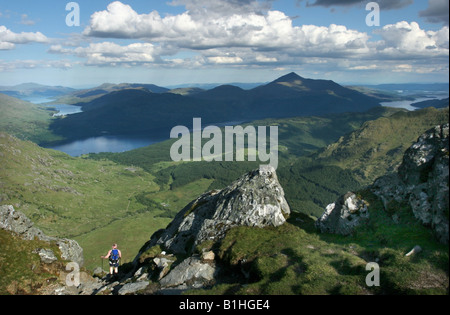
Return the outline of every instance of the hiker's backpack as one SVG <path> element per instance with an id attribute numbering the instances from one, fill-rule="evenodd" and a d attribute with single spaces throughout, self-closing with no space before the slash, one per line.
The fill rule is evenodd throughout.
<path id="1" fill-rule="evenodd" d="M 118 261 L 120 258 L 118 249 L 113 249 L 111 252 L 109 259 L 112 261 Z"/>

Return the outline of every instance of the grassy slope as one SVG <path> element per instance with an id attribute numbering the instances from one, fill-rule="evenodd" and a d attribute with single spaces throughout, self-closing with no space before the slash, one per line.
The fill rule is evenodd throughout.
<path id="1" fill-rule="evenodd" d="M 24 142 L 5 134 L 0 134 L 0 179 L 2 187 L 0 197 L 0 204 L 11 204 L 24 213 L 47 234 L 53 236 L 75 238 L 85 250 L 85 259 L 87 267 L 97 267 L 99 263 L 98 257 L 108 250 L 113 242 L 118 242 L 124 249 L 125 260 L 130 260 L 135 256 L 140 245 L 148 240 L 149 235 L 169 222 L 169 218 L 155 217 L 164 213 L 164 209 L 156 208 L 140 203 L 136 197 L 143 193 L 157 193 L 160 187 L 154 183 L 154 176 L 137 168 L 128 168 L 109 161 L 96 161 L 73 158 L 56 151 L 43 149 L 30 142 Z M 139 222 L 139 226 L 132 228 L 134 222 Z"/>
<path id="2" fill-rule="evenodd" d="M 400 112 L 395 114 L 390 117 L 383 117 L 373 121 L 368 121 L 358 130 L 341 138 L 335 143 L 329 146 L 319 154 L 317 156 L 323 164 L 334 165 L 350 170 L 359 181 L 365 184 L 371 183 L 375 179 L 384 174 L 386 170 L 391 171 L 400 163 L 399 159 L 410 145 L 417 140 L 418 136 L 422 134 L 435 125 L 443 124 L 448 122 L 448 107 L 444 109 L 439 110 L 432 108 L 411 112 Z"/>
<path id="3" fill-rule="evenodd" d="M 122 154 L 94 156 L 98 161 L 75 158 L 54 151 L 41 149 L 31 143 L 21 142 L 4 134 L 0 138 L 2 166 L 0 176 L 2 184 L 1 204 L 13 204 L 28 215 L 41 228 L 50 235 L 72 237 L 79 241 L 85 250 L 87 266 L 93 268 L 100 264 L 98 257 L 106 251 L 112 242 L 118 242 L 124 251 L 125 261 L 133 258 L 139 248 L 155 230 L 166 226 L 174 214 L 190 201 L 208 189 L 225 186 L 248 170 L 255 168 L 254 163 L 172 163 L 168 154 L 173 140 Z M 296 157 L 306 155 L 336 140 L 344 134 L 356 129 L 366 120 L 389 116 L 398 111 L 394 109 L 382 109 L 378 112 L 309 118 L 294 118 L 286 120 L 266 120 L 253 125 L 269 125 L 278 124 L 280 128 L 281 162 L 279 170 L 279 176 L 293 210 L 316 215 L 323 210 L 321 204 L 333 201 L 338 193 L 345 192 L 348 186 L 344 185 L 338 189 L 334 186 L 338 181 L 328 181 L 324 184 L 320 178 L 324 176 L 329 179 L 343 171 L 338 167 L 331 171 L 329 166 L 311 166 L 311 160 Z M 438 114 L 419 116 L 432 126 L 436 123 L 436 118 L 448 117 L 448 111 Z M 123 164 L 118 165 L 108 160 L 101 160 L 106 157 Z M 411 142 L 420 134 L 411 135 Z M 317 184 L 320 180 L 324 189 Z M 124 165 L 138 165 L 131 168 Z M 410 119 L 412 126 L 416 123 Z"/>
<path id="4" fill-rule="evenodd" d="M 315 216 L 320 216 L 325 206 L 335 200 L 339 195 L 369 183 L 386 172 L 394 170 L 401 161 L 404 151 L 426 130 L 438 124 L 448 121 L 448 109 L 438 110 L 432 108 L 410 113 L 403 110 L 388 108 L 377 108 L 365 113 L 357 113 L 333 115 L 322 117 L 309 117 L 256 121 L 250 125 L 257 126 L 279 126 L 279 158 L 278 177 L 285 190 L 287 198 L 294 210 Z M 90 158 L 99 159 L 106 158 L 125 165 L 129 163 L 139 166 L 155 175 L 157 183 L 165 190 L 180 189 L 190 183 L 205 179 L 212 180 L 208 189 L 223 188 L 244 173 L 258 167 L 259 162 L 234 163 L 226 162 L 216 162 L 176 163 L 170 162 L 169 150 L 174 140 L 123 153 L 94 155 Z M 181 208 L 172 207 L 170 202 L 162 201 L 169 204 L 169 210 L 175 213 Z M 343 152 L 339 161 L 330 152 Z M 311 155 L 320 149 L 324 150 L 319 156 Z M 377 148 L 374 153 L 368 154 L 373 148 Z"/>
<path id="5" fill-rule="evenodd" d="M 40 257 L 35 251 L 40 248 L 52 250 L 59 257 L 59 249 L 57 245 L 36 240 L 32 241 L 23 240 L 9 232 L 0 229 L 0 295 L 17 294 L 35 294 L 44 287 L 52 283 L 58 278 L 60 270 L 64 269 L 63 261 L 59 260 L 51 265 L 42 263 Z"/>
<path id="6" fill-rule="evenodd" d="M 336 142 L 328 146 L 317 154 L 292 161 L 290 165 L 280 167 L 278 171 L 281 184 L 284 188 L 291 206 L 298 211 L 317 217 L 321 215 L 326 205 L 332 202 L 341 194 L 349 190 L 358 189 L 373 182 L 376 178 L 394 170 L 400 165 L 405 151 L 422 134 L 427 130 L 439 124 L 448 122 L 448 108 L 440 110 L 430 108 L 414 112 L 398 112 L 388 117 L 383 117 L 364 123 L 362 127 L 342 137 Z"/>
<path id="7" fill-rule="evenodd" d="M 49 129 L 50 124 L 52 120 L 52 116 L 53 112 L 49 110 L 31 103 L 20 100 L 0 93 L 0 131 L 7 132 L 21 139 L 28 140 L 38 143 L 45 141 L 54 141 L 61 140 L 62 138 L 53 134 Z"/>
<path id="8" fill-rule="evenodd" d="M 299 214 L 292 214 L 287 223 L 278 228 L 268 228 L 262 229 L 243 227 L 232 229 L 223 241 L 215 245 L 220 261 L 232 271 L 240 273 L 239 269 L 244 268 L 248 273 L 250 278 L 245 281 L 234 281 L 232 277 L 210 289 L 193 291 L 188 294 L 251 294 L 261 295 L 300 294 L 304 295 L 345 294 L 448 294 L 448 262 L 449 256 L 448 247 L 437 243 L 430 230 L 419 224 L 413 217 L 410 209 L 399 207 L 397 211 L 400 222 L 396 224 L 383 209 L 382 203 L 369 193 L 361 190 L 362 195 L 370 204 L 371 222 L 358 229 L 354 235 L 349 237 L 317 233 L 311 220 Z M 370 271 L 366 271 L 366 265 L 370 262 L 378 262 L 380 269 L 380 287 L 367 287 L 365 280 Z M 424 250 L 419 254 L 409 257 L 404 256 L 416 245 L 420 245 Z"/>

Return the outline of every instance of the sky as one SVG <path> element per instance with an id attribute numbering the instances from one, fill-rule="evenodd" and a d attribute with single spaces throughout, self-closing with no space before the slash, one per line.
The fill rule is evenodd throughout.
<path id="1" fill-rule="evenodd" d="M 293 71 L 305 78 L 333 80 L 342 84 L 421 83 L 448 82 L 449 70 L 449 0 L 381 0 L 377 1 L 345 0 L 124 0 L 117 1 L 91 0 L 65 1 L 61 0 L 0 0 L 0 85 L 13 85 L 31 82 L 48 85 L 60 85 L 78 88 L 95 86 L 105 83 L 149 83 L 164 86 L 200 83 L 247 83 L 268 82 Z"/>

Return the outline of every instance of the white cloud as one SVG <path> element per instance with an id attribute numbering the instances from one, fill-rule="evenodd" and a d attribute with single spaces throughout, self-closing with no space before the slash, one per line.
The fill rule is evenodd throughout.
<path id="1" fill-rule="evenodd" d="M 34 42 L 41 43 L 46 43 L 49 41 L 46 36 L 39 32 L 27 32 L 15 33 L 10 30 L 4 26 L 0 24 L 0 49 L 4 50 L 6 49 L 10 50 L 15 48 L 15 44 L 25 44 Z"/>
<path id="2" fill-rule="evenodd" d="M 311 25 L 306 25 L 299 27 L 293 26 L 291 18 L 279 11 L 268 11 L 264 14 L 249 12 L 230 14 L 222 14 L 222 16 L 216 17 L 206 14 L 201 15 L 189 11 L 173 16 L 161 17 L 158 12 L 154 11 L 148 14 L 138 14 L 128 5 L 116 1 L 107 6 L 107 10 L 94 13 L 91 17 L 90 25 L 85 29 L 84 34 L 92 37 L 138 39 L 154 42 L 168 43 L 177 47 L 200 50 L 223 47 L 246 47 L 259 50 L 271 49 L 276 50 L 290 49 L 310 55 L 319 52 L 353 52 L 366 49 L 366 43 L 369 38 L 367 34 L 348 29 L 344 26 L 332 25 L 328 28 Z M 218 1 L 223 4 L 227 2 Z M 249 5 L 253 3 L 247 1 Z"/>
<path id="3" fill-rule="evenodd" d="M 209 62 L 216 64 L 233 64 L 242 63 L 243 61 L 243 59 L 239 57 L 234 56 L 217 56 L 215 57 L 210 57 L 208 58 Z"/>
<path id="4" fill-rule="evenodd" d="M 413 66 L 409 64 L 398 64 L 400 65 L 396 65 L 392 71 L 395 72 L 413 72 Z"/>
<path id="5" fill-rule="evenodd" d="M 373 64 L 369 65 L 354 66 L 349 68 L 351 70 L 374 70 L 380 68 L 377 65 Z"/>
<path id="6" fill-rule="evenodd" d="M 256 56 L 256 60 L 257 62 L 266 63 L 273 63 L 278 61 L 279 60 L 275 57 L 269 57 L 262 55 L 258 55 Z"/>
<path id="7" fill-rule="evenodd" d="M 18 69 L 30 69 L 45 68 L 50 69 L 54 68 L 66 70 L 71 68 L 77 63 L 67 60 L 24 60 L 2 61 L 0 59 L 0 71 L 12 71 Z"/>
<path id="8" fill-rule="evenodd" d="M 383 41 L 379 42 L 377 49 L 379 53 L 396 58 L 402 58 L 422 56 L 423 57 L 448 57 L 449 51 L 449 40 L 448 36 L 449 32 L 449 27 L 444 27 L 440 30 L 436 32 L 432 31 L 426 31 L 420 28 L 419 24 L 415 22 L 408 23 L 409 22 L 404 21 L 393 24 L 387 25 L 375 32 L 383 37 Z"/>
<path id="9" fill-rule="evenodd" d="M 440 30 L 436 32 L 430 32 L 428 33 L 432 34 L 432 38 L 435 40 L 437 47 L 441 48 L 442 49 L 447 49 L 448 52 L 449 46 L 449 27 L 447 26 L 448 27 L 444 27 Z"/>
<path id="10" fill-rule="evenodd" d="M 6 42 L 0 41 L 0 50 L 11 50 L 15 48 L 15 45 L 14 44 L 10 42 Z"/>
<path id="11" fill-rule="evenodd" d="M 158 50 L 152 43 L 136 43 L 125 46 L 121 46 L 112 42 L 103 42 L 101 43 L 92 43 L 86 47 L 79 47 L 74 49 L 64 48 L 60 45 L 54 45 L 49 48 L 49 53 L 58 54 L 71 54 L 86 59 L 86 65 L 100 65 L 123 64 L 134 65 L 146 63 L 152 63 L 159 62 Z"/>
<path id="12" fill-rule="evenodd" d="M 106 11 L 95 12 L 91 17 L 90 24 L 84 31 L 85 35 L 100 37 L 123 38 L 138 38 L 147 37 L 149 38 L 161 35 L 164 31 L 163 24 L 158 12 L 154 11 L 149 14 L 138 15 L 130 6 L 117 1 L 116 1 L 109 4 Z"/>
<path id="13" fill-rule="evenodd" d="M 87 47 L 70 49 L 53 45 L 48 52 L 64 54 L 72 54 L 85 59 L 89 65 L 116 64 L 136 65 L 143 64 L 156 64 L 169 67 L 182 66 L 188 68 L 226 65 L 255 66 L 272 66 L 275 62 L 278 67 L 288 68 L 294 65 L 311 66 L 344 70 L 377 71 L 392 69 L 403 72 L 409 69 L 394 66 L 405 64 L 411 65 L 419 69 L 432 69 L 426 64 L 440 63 L 433 68 L 443 70 L 448 63 L 449 45 L 449 30 L 446 26 L 437 31 L 429 31 L 422 29 L 418 23 L 404 21 L 388 25 L 372 32 L 382 38 L 376 42 L 368 33 L 333 24 L 328 26 L 306 25 L 297 26 L 293 25 L 292 19 L 283 12 L 270 9 L 271 1 L 237 0 L 172 0 L 171 5 L 184 5 L 187 11 L 174 15 L 161 16 L 157 11 L 139 15 L 131 6 L 118 1 L 110 3 L 104 11 L 95 12 L 83 34 L 91 39 L 100 38 L 116 38 L 140 41 L 134 44 L 123 46 L 109 42 L 91 44 Z M 385 69 L 381 64 L 390 60 L 403 60 Z M 186 50 L 190 53 L 188 58 L 180 58 Z M 410 0 L 395 2 L 406 5 Z M 170 60 L 167 56 L 174 56 Z"/>

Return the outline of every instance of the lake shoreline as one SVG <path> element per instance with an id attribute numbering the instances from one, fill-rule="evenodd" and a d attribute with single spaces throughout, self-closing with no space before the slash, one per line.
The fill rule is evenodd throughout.
<path id="1" fill-rule="evenodd" d="M 170 130 L 163 131 L 161 130 L 149 130 L 148 134 L 123 134 L 117 135 L 107 134 L 88 137 L 81 139 L 67 139 L 55 142 L 41 144 L 42 147 L 63 152 L 73 157 L 77 157 L 88 154 L 107 153 L 117 153 L 129 151 L 168 140 L 170 140 Z M 403 108 L 410 111 L 415 111 L 421 109 L 410 105 L 427 100 L 439 99 L 439 98 L 430 96 L 407 100 L 388 102 L 381 102 L 380 105 L 384 107 Z M 60 116 L 69 115 L 81 112 L 81 107 L 75 105 L 59 104 L 62 106 L 70 106 L 69 108 L 61 107 L 63 109 L 73 110 L 73 113 L 58 113 L 53 116 Z M 216 124 L 217 126 L 234 125 L 242 124 L 246 122 L 234 122 Z M 59 105 L 55 105 L 39 104 L 50 108 L 54 108 Z"/>

